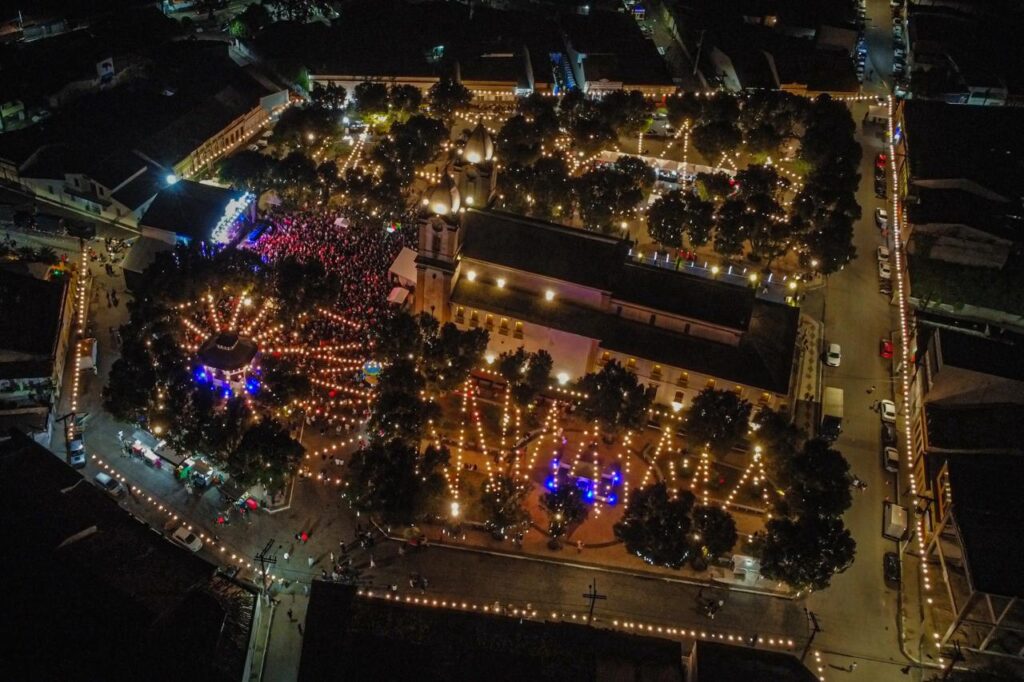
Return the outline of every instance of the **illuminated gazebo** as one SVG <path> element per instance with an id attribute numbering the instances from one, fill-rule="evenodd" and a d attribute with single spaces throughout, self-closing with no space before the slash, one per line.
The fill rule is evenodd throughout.
<path id="1" fill-rule="evenodd" d="M 229 390 L 236 393 L 248 388 L 248 381 L 253 371 L 258 351 L 257 343 L 253 339 L 234 332 L 219 332 L 208 338 L 198 351 L 198 358 L 201 366 L 197 371 L 199 381 L 208 381 L 217 388 Z"/>

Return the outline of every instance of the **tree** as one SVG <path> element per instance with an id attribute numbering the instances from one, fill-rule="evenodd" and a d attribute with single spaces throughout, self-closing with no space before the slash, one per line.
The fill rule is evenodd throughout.
<path id="1" fill-rule="evenodd" d="M 219 178 L 237 188 L 243 188 L 259 195 L 271 185 L 275 170 L 276 160 L 255 151 L 242 150 L 226 158 L 219 165 L 217 171 Z"/>
<path id="2" fill-rule="evenodd" d="M 690 244 L 695 247 L 704 246 L 710 239 L 714 208 L 710 202 L 704 201 L 690 193 L 685 193 L 680 190 L 675 190 L 660 196 L 650 207 L 647 212 L 648 232 L 653 239 L 663 245 L 677 248 L 682 246 L 684 234 L 688 239 Z"/>
<path id="3" fill-rule="evenodd" d="M 323 84 L 317 83 L 309 94 L 315 105 L 322 108 L 332 110 L 339 110 L 344 108 L 347 97 L 347 91 L 343 86 L 333 83 Z M 259 5 L 251 5 L 251 7 Z"/>
<path id="4" fill-rule="evenodd" d="M 356 452 L 348 465 L 345 478 L 345 493 L 356 510 L 380 515 L 385 523 L 402 524 L 411 523 L 435 506 L 445 488 L 444 468 L 447 464 L 450 456 L 446 448 L 428 447 L 421 456 L 416 447 L 400 440 L 386 442 L 374 442 Z"/>
<path id="5" fill-rule="evenodd" d="M 326 199 L 336 190 L 340 183 L 339 170 L 337 164 L 333 161 L 324 161 L 316 167 L 315 171 L 317 180 L 321 187 L 322 193 Z"/>
<path id="6" fill-rule="evenodd" d="M 832 448 L 829 443 L 821 439 L 807 440 L 801 452 L 789 459 L 782 469 L 781 481 L 776 482 L 784 485 L 787 493 L 778 506 L 780 512 L 790 516 L 823 518 L 840 516 L 850 507 L 852 500 L 850 489 L 851 478 L 849 465 L 840 452 Z"/>
<path id="7" fill-rule="evenodd" d="M 450 118 L 456 110 L 466 108 L 472 100 L 472 95 L 468 89 L 459 82 L 450 78 L 443 78 L 432 86 L 427 94 L 431 110 L 446 120 Z"/>
<path id="8" fill-rule="evenodd" d="M 811 591 L 828 588 L 833 575 L 845 571 L 853 562 L 856 548 L 856 544 L 839 518 L 808 517 L 797 521 L 786 518 L 774 518 L 768 521 L 764 530 L 756 534 L 754 540 L 755 553 L 761 562 L 761 574 L 768 579 L 783 581 L 798 591 Z"/>
<path id="9" fill-rule="evenodd" d="M 339 129 L 337 115 L 333 112 L 318 106 L 309 106 L 303 107 L 293 106 L 285 109 L 273 129 L 271 142 L 275 144 L 293 148 L 310 146 L 322 143 L 324 139 L 333 137 L 337 134 Z"/>
<path id="10" fill-rule="evenodd" d="M 623 541 L 628 551 L 642 558 L 646 563 L 676 569 L 684 565 L 694 554 L 691 513 L 694 503 L 694 496 L 688 490 L 675 497 L 670 496 L 664 483 L 658 482 L 634 491 L 620 521 L 615 524 L 613 529 L 617 538 Z"/>
<path id="11" fill-rule="evenodd" d="M 592 169 L 583 175 L 577 182 L 577 194 L 579 205 L 579 210 L 585 226 L 591 229 L 614 233 L 618 227 L 617 222 L 634 214 L 636 208 L 643 198 L 642 190 L 632 177 L 613 167 Z"/>
<path id="12" fill-rule="evenodd" d="M 649 236 L 663 246 L 675 248 L 681 247 L 683 242 L 683 213 L 685 209 L 683 194 L 680 190 L 675 190 L 659 196 L 647 210 L 647 223 Z"/>
<path id="13" fill-rule="evenodd" d="M 542 505 L 549 517 L 549 526 L 548 533 L 553 547 L 560 546 L 560 541 L 569 527 L 583 522 L 588 517 L 589 509 L 584 502 L 579 488 L 571 483 L 567 483 L 544 495 L 541 500 Z"/>
<path id="14" fill-rule="evenodd" d="M 440 327 L 436 334 L 426 336 L 423 354 L 424 374 L 428 382 L 434 389 L 442 391 L 451 390 L 465 382 L 473 368 L 479 367 L 488 343 L 489 335 L 487 331 L 479 328 L 462 331 L 450 322 Z"/>
<path id="15" fill-rule="evenodd" d="M 271 23 L 271 16 L 264 5 L 257 3 L 251 4 L 240 14 L 232 21 L 229 27 L 229 31 L 232 36 L 238 38 L 251 38 L 256 36 L 263 28 Z"/>
<path id="16" fill-rule="evenodd" d="M 551 356 L 547 351 L 542 349 L 534 353 L 525 351 L 524 347 L 520 346 L 515 352 L 506 352 L 501 354 L 498 359 L 498 366 L 499 372 L 508 383 L 514 400 L 518 405 L 525 406 L 532 402 L 538 393 L 546 388 L 550 381 L 550 374 L 553 363 Z"/>
<path id="17" fill-rule="evenodd" d="M 447 137 L 447 131 L 442 121 L 422 115 L 414 115 L 404 123 L 397 123 L 392 126 L 390 136 L 381 141 L 373 151 L 373 158 L 377 161 L 388 171 L 393 173 L 405 183 L 411 182 L 417 168 L 434 159 L 440 150 L 441 145 Z"/>
<path id="18" fill-rule="evenodd" d="M 146 407 L 155 386 L 156 378 L 151 361 L 138 363 L 123 356 L 112 364 L 107 383 L 103 390 L 103 407 L 119 421 L 136 422 Z"/>
<path id="19" fill-rule="evenodd" d="M 436 403 L 426 401 L 420 396 L 426 384 L 413 361 L 404 358 L 395 361 L 383 369 L 379 377 L 377 395 L 372 407 L 368 425 L 368 434 L 371 440 L 386 442 L 398 440 L 417 445 L 429 420 L 438 417 L 440 412 Z"/>
<path id="20" fill-rule="evenodd" d="M 615 360 L 607 362 L 597 373 L 588 373 L 577 382 L 576 389 L 586 395 L 580 403 L 580 410 L 586 419 L 600 421 L 603 427 L 612 432 L 622 428 L 636 428 L 645 423 L 652 396 L 648 394 L 647 389 L 639 383 L 635 374 L 624 367 Z"/>
<path id="21" fill-rule="evenodd" d="M 373 337 L 374 357 L 381 362 L 391 362 L 411 354 L 416 355 L 422 352 L 424 340 L 424 331 L 419 318 L 403 311 L 388 317 L 379 325 L 370 330 Z"/>
<path id="22" fill-rule="evenodd" d="M 686 427 L 688 440 L 696 447 L 700 447 L 705 443 L 709 443 L 712 450 L 722 454 L 729 452 L 746 434 L 752 405 L 732 391 L 705 388 L 694 399 L 687 418 Z"/>
<path id="23" fill-rule="evenodd" d="M 264 417 L 245 431 L 238 446 L 231 451 L 223 463 L 231 477 L 244 487 L 260 484 L 268 490 L 273 492 L 281 489 L 297 469 L 304 452 L 304 447 L 291 437 L 283 425 L 273 419 Z"/>
<path id="24" fill-rule="evenodd" d="M 604 95 L 598 104 L 599 112 L 606 125 L 612 129 L 617 136 L 635 136 L 649 128 L 652 121 L 652 114 L 650 106 L 640 91 L 615 90 Z"/>
<path id="25" fill-rule="evenodd" d="M 310 157 L 298 150 L 294 150 L 278 163 L 275 169 L 275 178 L 277 186 L 284 192 L 293 196 L 300 196 L 306 193 L 317 180 L 316 166 Z"/>
<path id="26" fill-rule="evenodd" d="M 731 120 L 722 120 L 716 119 L 711 122 L 700 125 L 693 129 L 690 135 L 691 144 L 704 158 L 710 164 L 716 163 L 723 153 L 728 153 L 737 150 L 741 142 L 741 132 Z"/>
<path id="27" fill-rule="evenodd" d="M 674 127 L 678 128 L 688 122 L 692 124 L 703 119 L 703 113 L 706 101 L 691 92 L 684 92 L 668 98 L 667 105 L 667 116 L 669 121 Z"/>
<path id="28" fill-rule="evenodd" d="M 572 215 L 575 198 L 573 184 L 569 176 L 569 169 L 563 156 L 546 156 L 537 160 L 533 167 L 532 182 L 530 194 L 534 201 L 529 204 L 529 215 L 549 219 Z"/>
<path id="29" fill-rule="evenodd" d="M 707 172 L 698 172 L 695 178 L 695 184 L 702 197 L 713 201 L 717 203 L 728 196 L 733 192 L 734 182 L 732 178 L 727 174 L 723 172 L 705 173 Z"/>
<path id="30" fill-rule="evenodd" d="M 540 158 L 542 146 L 544 142 L 540 136 L 536 126 L 527 121 L 526 116 L 519 114 L 507 119 L 499 131 L 495 141 L 499 158 L 508 163 L 531 164 Z"/>
<path id="31" fill-rule="evenodd" d="M 623 155 L 618 158 L 615 163 L 616 170 L 628 177 L 633 186 L 640 188 L 644 194 L 648 194 L 653 187 L 656 179 L 656 175 L 654 169 L 640 158 L 633 156 Z"/>
<path id="32" fill-rule="evenodd" d="M 389 100 L 387 87 L 384 83 L 369 81 L 364 81 L 355 86 L 354 92 L 355 106 L 359 115 L 363 117 L 380 116 L 386 115 L 389 110 Z"/>
<path id="33" fill-rule="evenodd" d="M 804 432 L 783 414 L 768 407 L 762 407 L 752 419 L 753 441 L 762 447 L 767 463 L 768 472 L 777 488 L 782 485 L 782 474 L 790 459 L 796 455 L 805 436 Z"/>
<path id="34" fill-rule="evenodd" d="M 740 255 L 743 251 L 743 245 L 746 238 L 746 230 L 745 203 L 740 199 L 727 199 L 718 209 L 714 216 L 715 226 L 714 248 L 715 252 L 727 257 Z"/>
<path id="35" fill-rule="evenodd" d="M 716 558 L 727 553 L 735 546 L 738 537 L 735 521 L 731 514 L 723 508 L 715 506 L 697 506 L 692 513 L 694 529 L 698 537 L 696 541 L 705 555 L 710 558 Z"/>
<path id="36" fill-rule="evenodd" d="M 388 92 L 388 102 L 391 112 L 398 120 L 402 121 L 406 120 L 420 109 L 423 99 L 422 91 L 417 87 L 410 85 L 393 85 Z"/>
<path id="37" fill-rule="evenodd" d="M 502 540 L 506 538 L 511 530 L 513 534 L 522 530 L 529 524 L 530 516 L 524 504 L 532 487 L 528 482 L 519 481 L 509 475 L 497 475 L 486 483 L 481 498 L 481 506 L 487 520 L 487 525 L 494 536 Z"/>

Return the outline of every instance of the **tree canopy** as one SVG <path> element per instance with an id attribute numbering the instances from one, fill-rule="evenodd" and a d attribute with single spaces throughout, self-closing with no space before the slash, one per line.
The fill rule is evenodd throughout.
<path id="1" fill-rule="evenodd" d="M 687 438 L 695 446 L 699 447 L 706 443 L 710 444 L 712 451 L 719 453 L 725 453 L 732 449 L 745 435 L 749 427 L 748 423 L 752 407 L 749 402 L 741 398 L 733 391 L 705 388 L 694 399 L 687 416 L 686 426 Z"/>
<path id="2" fill-rule="evenodd" d="M 645 423 L 652 398 L 645 387 L 640 384 L 635 374 L 616 361 L 610 360 L 597 373 L 588 373 L 577 382 L 576 389 L 586 395 L 580 402 L 580 411 L 586 419 L 599 421 L 604 428 L 613 431 L 623 428 L 636 428 Z"/>
<path id="3" fill-rule="evenodd" d="M 614 525 L 614 534 L 625 543 L 627 551 L 637 555 L 649 564 L 678 569 L 694 556 L 694 543 L 696 539 L 692 531 L 693 523 L 690 516 L 694 503 L 694 497 L 688 490 L 675 497 L 670 496 L 664 482 L 658 482 L 633 491 L 621 520 Z"/>
<path id="4" fill-rule="evenodd" d="M 421 455 L 415 446 L 401 440 L 373 442 L 355 453 L 348 464 L 345 477 L 345 493 L 356 510 L 377 514 L 387 523 L 411 523 L 436 507 L 445 488 L 444 468 L 450 459 L 447 448 L 428 447 Z"/>

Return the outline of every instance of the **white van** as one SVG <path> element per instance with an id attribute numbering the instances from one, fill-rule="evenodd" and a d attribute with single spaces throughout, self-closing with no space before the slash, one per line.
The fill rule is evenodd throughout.
<path id="1" fill-rule="evenodd" d="M 909 513 L 906 507 L 886 501 L 883 507 L 883 536 L 891 540 L 900 541 L 905 538 L 908 526 Z"/>

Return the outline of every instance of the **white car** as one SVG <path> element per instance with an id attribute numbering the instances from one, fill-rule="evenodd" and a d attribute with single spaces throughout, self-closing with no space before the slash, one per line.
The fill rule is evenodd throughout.
<path id="1" fill-rule="evenodd" d="M 877 226 L 881 229 L 885 229 L 887 227 L 887 223 L 888 215 L 886 210 L 882 208 L 876 208 L 874 214 L 874 218 Z"/>
<path id="2" fill-rule="evenodd" d="M 202 540 L 192 531 L 183 525 L 176 530 L 172 536 L 172 540 L 193 552 L 198 552 L 203 546 Z"/>
<path id="3" fill-rule="evenodd" d="M 886 246 L 878 246 L 876 251 L 878 263 L 889 263 L 890 252 Z"/>
<path id="4" fill-rule="evenodd" d="M 888 423 L 895 423 L 897 412 L 895 403 L 890 400 L 882 400 L 879 404 L 879 413 L 882 421 Z"/>
<path id="5" fill-rule="evenodd" d="M 841 362 L 841 348 L 839 344 L 832 343 L 828 347 L 825 357 L 825 365 L 832 367 L 839 367 Z"/>
<path id="6" fill-rule="evenodd" d="M 878 261 L 878 273 L 880 278 L 885 279 L 891 279 L 891 268 L 888 262 Z"/>
<path id="7" fill-rule="evenodd" d="M 899 455 L 898 450 L 894 447 L 885 447 L 883 453 L 883 465 L 886 471 L 894 473 L 898 472 L 899 468 Z"/>

